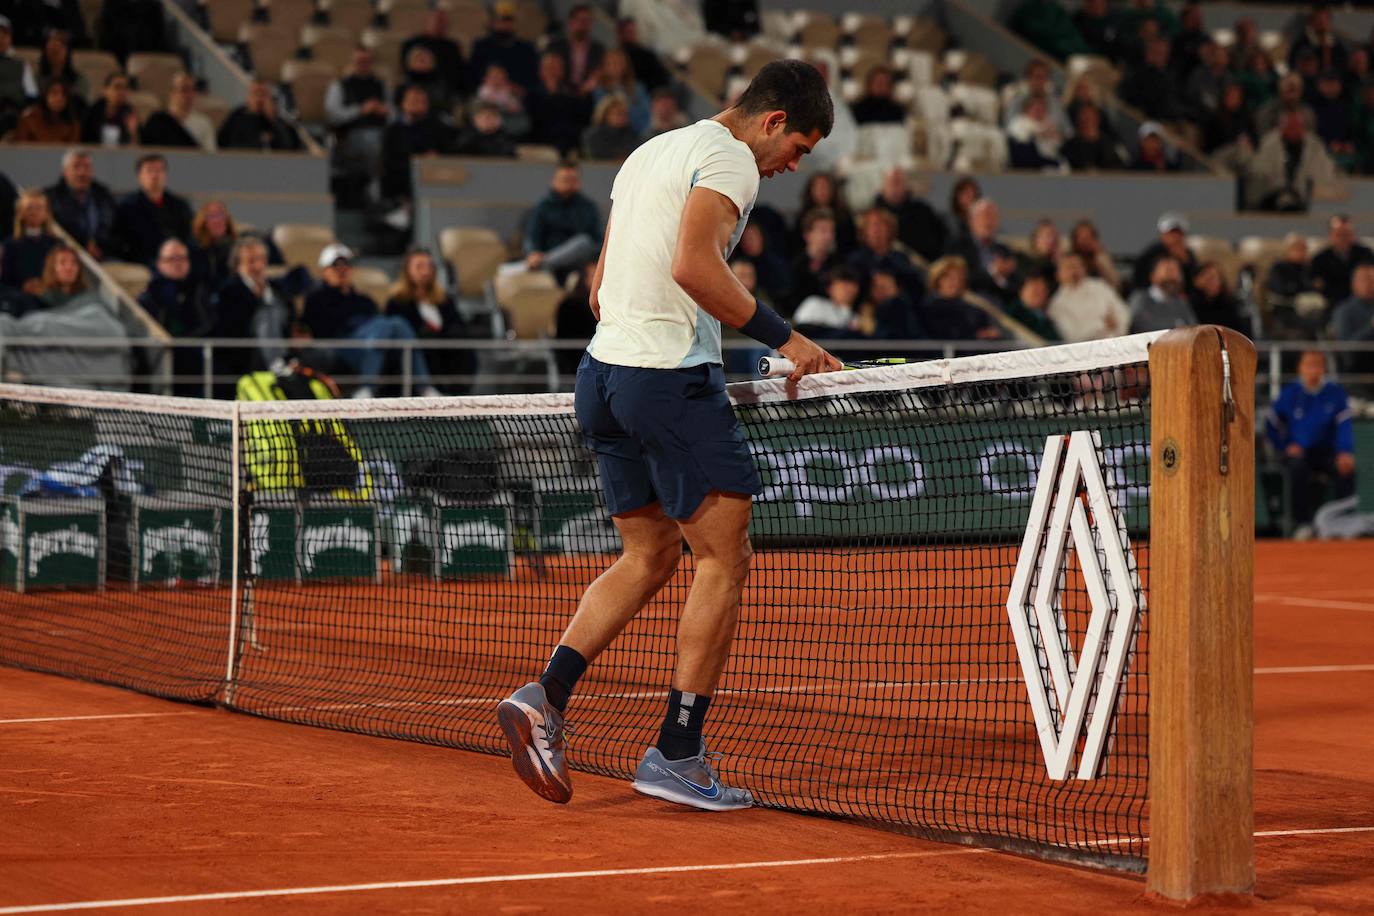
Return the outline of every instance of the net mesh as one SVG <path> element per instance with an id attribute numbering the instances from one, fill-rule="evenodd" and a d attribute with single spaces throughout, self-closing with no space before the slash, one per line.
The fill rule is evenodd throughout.
<path id="1" fill-rule="evenodd" d="M 736 386 L 731 392 L 766 488 L 750 524 L 755 552 L 733 650 L 706 727 L 724 782 L 749 789 L 763 805 L 862 819 L 926 834 L 1134 870 L 1143 867 L 1146 831 L 1148 644 L 1149 383 L 1142 340 L 1108 349 L 1061 348 L 1066 356 L 979 358 L 840 374 L 789 396 L 780 381 Z M 567 396 L 427 401 L 243 404 L 235 421 L 226 403 L 124 398 L 117 408 L 87 397 L 47 404 L 14 387 L 0 389 L 5 526 L 0 546 L 0 660 L 295 722 L 505 754 L 493 704 L 539 672 L 587 586 L 614 560 L 620 546 Z M 687 553 L 669 583 L 591 668 L 570 705 L 572 767 L 627 778 L 656 736 L 674 664 L 676 622 L 693 575 Z M 1044 467 L 1048 442 L 1085 431 L 1107 502 L 1094 502 L 1087 483 L 1066 490 L 1096 533 L 1052 551 L 1056 516 L 1032 525 L 1039 479 L 1058 481 L 1071 462 Z M 1110 653 L 1082 654 L 1095 606 L 1106 603 L 1126 630 L 1121 677 L 1112 676 Z M 1090 673 L 1085 727 L 1063 725 L 1068 696 L 1056 698 L 1055 655 Z M 1039 692 L 1068 748 L 1068 778 L 1052 778 L 1029 698 Z M 1093 725 L 1103 734 L 1095 778 L 1076 778 Z M 31 545 L 44 532 L 91 529 L 93 541 L 71 536 L 39 558 Z M 1019 615 L 1033 637 L 1028 681 L 1012 621 Z M 1114 549 L 1130 573 L 1125 582 L 1108 574 Z"/>

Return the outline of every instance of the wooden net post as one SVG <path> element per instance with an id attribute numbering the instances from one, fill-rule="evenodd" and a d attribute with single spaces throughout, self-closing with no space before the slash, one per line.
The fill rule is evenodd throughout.
<path id="1" fill-rule="evenodd" d="M 1150 684 L 1150 838 L 1147 880 L 1150 892 L 1184 901 L 1206 894 L 1249 894 L 1253 888 L 1253 706 L 1254 402 L 1255 346 L 1233 331 L 1207 326 L 1174 330 L 1158 339 L 1150 348 L 1151 404 L 1151 466 L 1149 624 Z"/>

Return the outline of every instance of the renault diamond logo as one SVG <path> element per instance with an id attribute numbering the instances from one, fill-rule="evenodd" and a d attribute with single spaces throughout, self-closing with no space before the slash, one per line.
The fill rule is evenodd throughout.
<path id="1" fill-rule="evenodd" d="M 1101 445 L 1096 432 L 1076 431 L 1069 436 L 1047 437 L 1024 538 L 1006 605 L 1049 777 L 1058 781 L 1068 778 L 1074 755 L 1083 737 L 1076 775 L 1079 780 L 1096 778 L 1114 714 L 1120 682 L 1128 666 L 1139 610 L 1139 582 L 1124 521 L 1112 505 L 1098 459 Z M 1078 660 L 1074 660 L 1059 596 L 1070 535 L 1092 608 Z M 1086 490 L 1087 509 L 1079 493 Z"/>

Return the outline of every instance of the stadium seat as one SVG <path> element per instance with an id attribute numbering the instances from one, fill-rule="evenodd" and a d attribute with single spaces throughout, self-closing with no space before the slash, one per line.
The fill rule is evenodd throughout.
<path id="1" fill-rule="evenodd" d="M 918 87 L 914 92 L 915 109 L 920 118 L 929 123 L 936 124 L 946 124 L 950 119 L 951 101 L 949 95 L 942 89 L 937 86 Z"/>
<path id="2" fill-rule="evenodd" d="M 551 164 L 557 164 L 561 158 L 557 148 L 546 144 L 537 144 L 525 143 L 516 145 L 516 158 L 521 161 Z"/>
<path id="3" fill-rule="evenodd" d="M 448 10 L 451 35 L 458 41 L 463 44 L 465 53 L 469 52 L 474 41 L 488 32 L 490 16 L 485 6 L 477 0 L 453 0 Z"/>
<path id="4" fill-rule="evenodd" d="M 870 71 L 877 66 L 886 66 L 888 62 L 886 52 L 879 53 L 867 49 L 855 47 L 843 47 L 839 53 L 839 59 L 842 71 L 847 75 L 863 85 Z"/>
<path id="5" fill-rule="evenodd" d="M 107 75 L 121 69 L 116 56 L 108 51 L 97 50 L 72 50 L 71 55 L 72 67 L 86 79 L 89 91 L 89 101 L 98 98 Z"/>
<path id="6" fill-rule="evenodd" d="M 1081 54 L 1069 56 L 1066 66 L 1068 78 L 1065 85 L 1071 87 L 1075 80 L 1084 79 L 1092 83 L 1102 96 L 1111 95 L 1122 78 L 1121 72 L 1115 68 L 1107 58 L 1098 55 Z"/>
<path id="7" fill-rule="evenodd" d="M 360 292 L 374 300 L 379 306 L 384 306 L 389 296 L 389 291 L 394 282 L 386 271 L 376 267 L 366 266 L 355 266 L 353 273 L 353 282 L 356 289 Z"/>
<path id="8" fill-rule="evenodd" d="M 540 39 L 544 38 L 548 30 L 548 18 L 543 5 L 537 0 L 516 0 L 516 35 L 525 40 L 537 43 Z"/>
<path id="9" fill-rule="evenodd" d="M 362 34 L 362 43 L 372 51 L 374 66 L 384 66 L 394 70 L 401 66 L 400 54 L 402 45 L 410 34 L 415 33 L 400 30 L 393 27 L 385 30 L 379 29 L 370 29 Z"/>
<path id="10" fill-rule="evenodd" d="M 173 79 L 177 74 L 186 71 L 186 66 L 179 55 L 170 53 L 153 53 L 141 52 L 128 55 L 126 66 L 127 73 L 134 82 L 138 90 L 151 93 L 159 98 L 164 99 L 169 95 Z"/>
<path id="11" fill-rule="evenodd" d="M 314 4 L 309 0 L 269 0 L 268 9 L 269 22 L 285 37 L 289 36 L 293 41 L 297 40 L 303 27 L 312 21 L 315 14 Z"/>
<path id="12" fill-rule="evenodd" d="M 949 123 L 951 137 L 954 143 L 953 170 L 959 171 L 999 172 L 1005 169 L 1008 159 L 1007 137 L 999 127 L 979 123 L 968 118 L 956 118 Z"/>
<path id="13" fill-rule="evenodd" d="M 753 42 L 732 49 L 732 60 L 746 78 L 752 79 L 765 65 L 775 60 L 779 59 L 780 55 L 775 49 L 759 42 Z"/>
<path id="14" fill-rule="evenodd" d="M 282 254 L 283 258 L 288 265 L 300 265 L 306 267 L 312 274 L 319 275 L 318 259 L 321 251 L 336 240 L 333 228 L 319 224 L 284 223 L 275 226 L 272 231 L 272 239 Z"/>
<path id="15" fill-rule="evenodd" d="M 245 24 L 240 32 L 240 42 L 247 52 L 252 74 L 271 83 L 279 83 L 282 66 L 285 61 L 294 57 L 299 44 L 296 33 L 284 33 L 272 24 Z"/>
<path id="16" fill-rule="evenodd" d="M 1266 283 L 1270 269 L 1283 255 L 1284 243 L 1282 238 L 1248 236 L 1240 239 L 1236 247 L 1236 255 L 1240 265 L 1250 267 L 1254 273 L 1254 286 L 1262 304 L 1266 304 Z"/>
<path id="17" fill-rule="evenodd" d="M 550 274 L 543 271 L 529 271 L 499 276 L 494 281 L 497 303 L 507 312 L 509 328 L 517 339 L 541 339 L 553 336 L 557 308 L 565 293 Z"/>
<path id="18" fill-rule="evenodd" d="M 876 14 L 846 13 L 841 20 L 841 28 L 847 40 L 857 47 L 886 56 L 893 43 L 893 35 L 892 28 L 884 18 Z"/>
<path id="19" fill-rule="evenodd" d="M 150 115 L 163 108 L 164 100 L 152 92 L 139 90 L 128 93 L 128 100 L 130 105 L 135 111 L 140 123 L 145 123 Z"/>
<path id="20" fill-rule="evenodd" d="M 877 123 L 861 125 L 857 128 L 856 160 L 874 160 L 886 167 L 903 163 L 911 156 L 911 132 L 905 124 L 888 124 Z"/>
<path id="21" fill-rule="evenodd" d="M 944 64 L 946 72 L 955 74 L 960 82 L 991 88 L 996 87 L 999 74 L 998 67 L 980 52 L 962 50 L 946 52 Z"/>
<path id="22" fill-rule="evenodd" d="M 137 299 L 147 287 L 151 279 L 151 270 L 143 264 L 123 262 L 104 262 L 101 266 L 104 271 L 115 284 L 132 298 Z"/>
<path id="23" fill-rule="evenodd" d="M 331 0 L 327 8 L 329 22 L 332 27 L 348 29 L 354 36 L 366 29 L 372 27 L 376 19 L 377 11 L 370 0 Z"/>
<path id="24" fill-rule="evenodd" d="M 893 67 L 907 73 L 911 82 L 918 86 L 930 86 L 938 83 L 940 76 L 938 61 L 933 53 L 926 51 L 917 51 L 906 49 L 897 49 L 890 57 Z"/>
<path id="25" fill-rule="evenodd" d="M 218 42 L 229 44 L 236 41 L 241 25 L 252 20 L 254 12 L 257 7 L 257 0 L 206 0 L 202 5 L 209 23 L 211 36 Z"/>
<path id="26" fill-rule="evenodd" d="M 359 34 L 334 26 L 312 26 L 305 27 L 302 33 L 302 46 L 308 49 L 311 59 L 331 64 L 338 70 L 342 70 L 348 66 L 359 41 Z"/>
<path id="27" fill-rule="evenodd" d="M 1000 124 L 1000 101 L 996 92 L 984 86 L 956 83 L 949 90 L 950 102 L 963 109 L 966 115 L 983 124 L 995 125 Z"/>
<path id="28" fill-rule="evenodd" d="M 730 65 L 728 51 L 717 43 L 707 41 L 688 49 L 684 49 L 679 58 L 685 57 L 686 78 L 691 82 L 696 84 L 697 88 L 710 98 L 719 99 L 722 95 Z"/>
<path id="29" fill-rule="evenodd" d="M 905 32 L 905 44 L 909 49 L 926 51 L 937 54 L 943 52 L 947 41 L 947 36 L 936 20 L 927 17 L 919 16 L 913 18 Z"/>
<path id="30" fill-rule="evenodd" d="M 794 40 L 804 48 L 834 48 L 840 37 L 840 30 L 838 25 L 829 14 L 817 12 L 798 13 L 794 19 L 796 31 Z"/>
<path id="31" fill-rule="evenodd" d="M 13 47 L 13 56 L 17 59 L 27 63 L 36 76 L 39 70 L 42 54 L 41 49 L 34 47 Z"/>
<path id="32" fill-rule="evenodd" d="M 218 96 L 202 95 L 197 95 L 194 105 L 195 110 L 205 114 L 213 124 L 216 131 L 221 127 L 232 107 L 226 100 Z"/>
<path id="33" fill-rule="evenodd" d="M 509 258 L 508 250 L 495 231 L 481 227 L 450 227 L 440 231 L 439 242 L 441 254 L 455 272 L 459 295 L 470 298 L 479 298 L 483 296 L 486 285 L 495 275 L 499 266 Z"/>
<path id="34" fill-rule="evenodd" d="M 337 69 L 330 63 L 314 60 L 293 60 L 286 61 L 282 68 L 281 82 L 291 87 L 297 115 L 304 122 L 310 124 L 323 124 L 326 119 L 324 104 L 325 95 L 329 86 L 337 78 Z"/>

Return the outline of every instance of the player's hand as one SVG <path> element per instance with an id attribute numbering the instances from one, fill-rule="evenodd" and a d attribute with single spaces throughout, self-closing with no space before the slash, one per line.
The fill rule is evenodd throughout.
<path id="1" fill-rule="evenodd" d="M 782 356 L 792 362 L 794 370 L 788 378 L 794 382 L 806 375 L 817 373 L 838 371 L 844 368 L 839 360 L 808 338 L 794 330 L 790 338 L 779 350 Z"/>
<path id="2" fill-rule="evenodd" d="M 1352 453 L 1346 452 L 1336 454 L 1335 465 L 1338 472 L 1341 476 L 1350 476 L 1354 473 L 1355 467 L 1355 457 Z"/>

